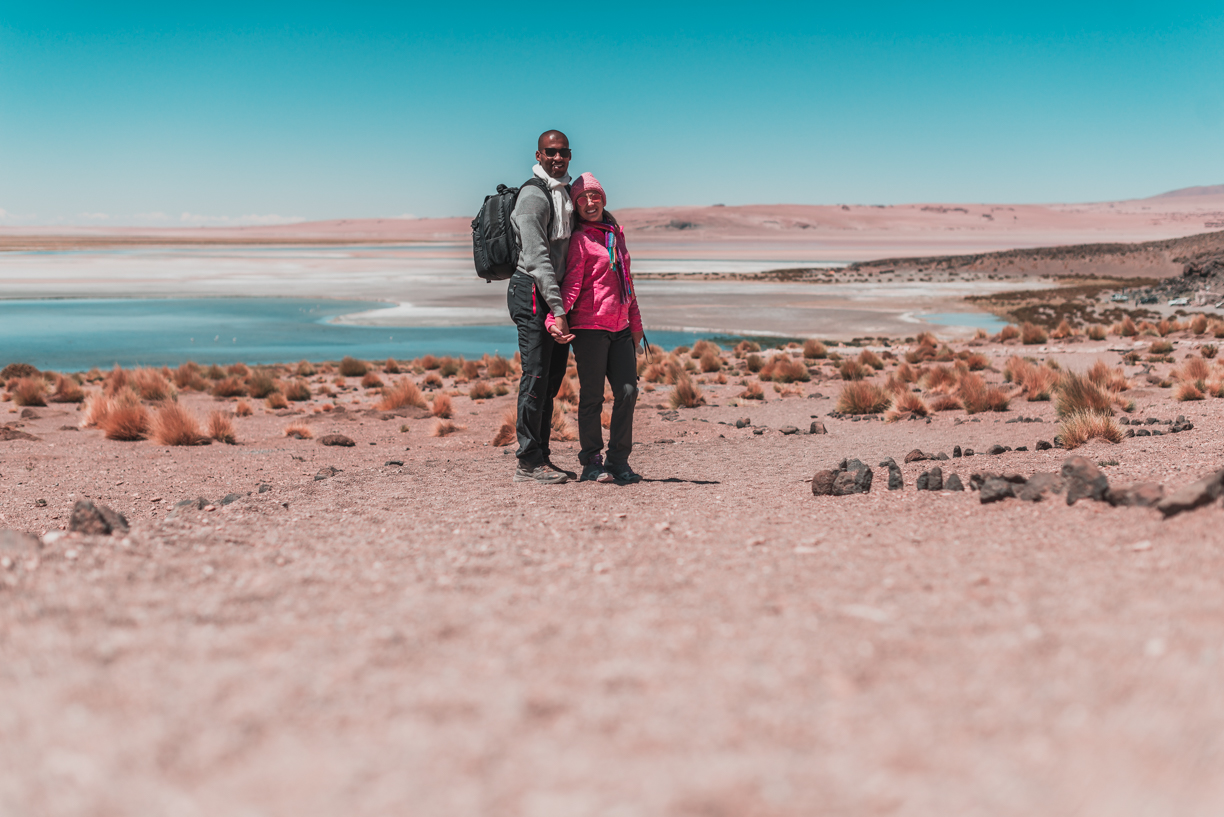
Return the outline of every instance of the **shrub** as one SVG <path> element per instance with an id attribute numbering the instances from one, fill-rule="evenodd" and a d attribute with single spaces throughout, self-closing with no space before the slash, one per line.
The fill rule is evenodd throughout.
<path id="1" fill-rule="evenodd" d="M 11 388 L 13 402 L 18 406 L 45 406 L 45 382 L 40 375 L 36 377 L 18 377 Z"/>
<path id="2" fill-rule="evenodd" d="M 288 408 L 288 401 L 283 393 L 277 391 L 267 395 L 266 404 L 270 410 L 282 410 Z"/>
<path id="3" fill-rule="evenodd" d="M 437 417 L 444 418 L 451 418 L 453 410 L 451 397 L 445 393 L 440 393 L 434 397 L 430 409 L 432 414 Z"/>
<path id="4" fill-rule="evenodd" d="M 773 362 L 772 379 L 777 382 L 787 383 L 798 382 L 808 382 L 811 378 L 807 368 L 801 361 L 786 357 L 778 357 Z"/>
<path id="5" fill-rule="evenodd" d="M 561 410 L 554 410 L 552 417 L 551 424 L 550 439 L 554 441 L 573 441 L 577 439 L 577 435 L 572 424 Z"/>
<path id="6" fill-rule="evenodd" d="M 878 371 L 884 369 L 884 363 L 882 359 L 869 349 L 864 349 L 860 354 L 858 359 L 862 365 Z"/>
<path id="7" fill-rule="evenodd" d="M 757 380 L 748 384 L 743 392 L 737 395 L 740 399 L 757 400 L 764 400 L 765 398 L 761 385 Z"/>
<path id="8" fill-rule="evenodd" d="M 690 352 L 690 348 L 683 345 L 681 345 L 674 348 L 672 354 L 678 357 Z"/>
<path id="9" fill-rule="evenodd" d="M 136 441 L 146 439 L 149 431 L 150 421 L 149 414 L 146 408 L 138 402 L 123 401 L 113 403 L 98 425 L 103 431 L 106 438 L 119 441 Z"/>
<path id="10" fill-rule="evenodd" d="M 1074 330 L 1065 317 L 1050 334 L 1050 337 L 1054 339 L 1064 339 L 1075 334 Z"/>
<path id="11" fill-rule="evenodd" d="M 1094 341 L 1101 341 L 1106 339 L 1107 335 L 1105 327 L 1099 324 L 1093 324 L 1088 327 L 1087 332 L 1088 338 Z"/>
<path id="12" fill-rule="evenodd" d="M 804 342 L 803 351 L 803 357 L 806 359 L 822 359 L 827 357 L 827 349 L 825 345 L 816 339 L 808 339 Z"/>
<path id="13" fill-rule="evenodd" d="M 935 412 L 954 410 L 959 410 L 963 408 L 961 401 L 955 396 L 950 394 L 939 394 L 932 398 L 928 405 Z"/>
<path id="14" fill-rule="evenodd" d="M 700 356 L 699 363 L 700 370 L 704 373 L 713 373 L 721 370 L 722 366 L 722 361 L 718 354 L 708 349 Z"/>
<path id="15" fill-rule="evenodd" d="M 491 385 L 484 381 L 478 381 L 470 387 L 468 395 L 470 399 L 477 400 L 491 399 L 494 395 L 494 391 Z"/>
<path id="16" fill-rule="evenodd" d="M 463 362 L 462 358 L 457 360 L 448 356 L 441 359 L 438 369 L 438 373 L 443 377 L 451 377 L 455 375 L 459 372 Z"/>
<path id="17" fill-rule="evenodd" d="M 281 384 L 280 390 L 289 401 L 301 402 L 310 400 L 312 395 L 309 387 L 307 383 L 301 380 L 290 380 Z"/>
<path id="18" fill-rule="evenodd" d="M 749 354 L 746 360 L 747 367 L 750 372 L 757 373 L 761 370 L 764 364 L 762 357 L 758 354 Z"/>
<path id="19" fill-rule="evenodd" d="M 886 409 L 891 402 L 891 398 L 882 388 L 868 381 L 856 380 L 844 385 L 836 405 L 837 410 L 842 413 L 855 415 L 880 413 Z"/>
<path id="20" fill-rule="evenodd" d="M 7 382 L 10 380 L 20 378 L 35 378 L 40 376 L 41 372 L 35 367 L 30 364 L 24 363 L 10 363 L 0 370 L 0 382 Z"/>
<path id="21" fill-rule="evenodd" d="M 1212 336 L 1218 339 L 1224 337 L 1224 321 L 1215 321 L 1211 323 L 1210 329 Z"/>
<path id="22" fill-rule="evenodd" d="M 969 371 L 979 371 L 987 368 L 990 362 L 988 357 L 981 353 L 974 352 L 966 355 L 963 359 Z"/>
<path id="23" fill-rule="evenodd" d="M 1006 411 L 1009 403 L 1009 396 L 1001 389 L 995 386 L 987 385 L 980 375 L 973 374 L 967 374 L 959 380 L 958 386 L 959 396 L 966 412 L 970 414 L 988 411 Z"/>
<path id="24" fill-rule="evenodd" d="M 1202 400 L 1205 396 L 1204 392 L 1205 384 L 1201 381 L 1184 380 L 1179 383 L 1174 393 L 1174 398 L 1179 401 L 1191 401 Z"/>
<path id="25" fill-rule="evenodd" d="M 856 359 L 848 358 L 841 363 L 839 368 L 840 374 L 842 379 L 848 381 L 859 381 L 865 378 L 868 373 L 868 369 L 860 362 Z"/>
<path id="26" fill-rule="evenodd" d="M 144 400 L 155 402 L 170 399 L 173 393 L 168 379 L 156 370 L 143 367 L 132 372 L 130 380 L 134 388 Z"/>
<path id="27" fill-rule="evenodd" d="M 1121 430 L 1112 417 L 1090 411 L 1073 413 L 1064 418 L 1059 430 L 1059 439 L 1064 449 L 1073 449 L 1094 438 L 1107 440 L 1112 443 L 1118 443 L 1123 437 Z"/>
<path id="28" fill-rule="evenodd" d="M 1088 377 L 1067 371 L 1063 374 L 1056 388 L 1055 409 L 1060 418 L 1066 418 L 1073 415 L 1091 412 L 1112 416 L 1113 412 L 1111 396 L 1103 389 L 1091 381 Z"/>
<path id="29" fill-rule="evenodd" d="M 692 408 L 704 403 L 705 399 L 700 388 L 695 385 L 689 377 L 683 376 L 676 380 L 673 390 L 669 398 L 669 402 L 672 408 Z"/>
<path id="30" fill-rule="evenodd" d="M 1189 357 L 1184 360 L 1182 366 L 1173 371 L 1174 378 L 1184 382 L 1204 381 L 1211 375 L 1210 366 L 1204 358 L 1196 357 Z"/>
<path id="31" fill-rule="evenodd" d="M 437 419 L 434 424 L 431 431 L 431 435 L 437 437 L 443 437 L 461 430 L 462 427 L 457 425 L 452 421 L 448 419 Z"/>
<path id="32" fill-rule="evenodd" d="M 906 390 L 895 393 L 891 405 L 885 413 L 884 418 L 886 422 L 894 422 L 902 418 L 925 417 L 930 414 L 930 409 L 920 396 L 910 391 Z"/>
<path id="33" fill-rule="evenodd" d="M 159 445 L 174 446 L 190 446 L 206 444 L 211 440 L 201 433 L 200 425 L 194 416 L 178 403 L 165 401 L 157 409 L 151 421 L 151 433 L 153 438 Z"/>
<path id="34" fill-rule="evenodd" d="M 918 378 L 918 374 L 910 364 L 902 362 L 897 368 L 895 374 L 898 379 L 907 383 L 914 383 Z"/>
<path id="35" fill-rule="evenodd" d="M 1152 354 L 1162 355 L 1171 353 L 1174 348 L 1173 342 L 1166 340 L 1157 340 L 1159 341 L 1154 341 L 1150 344 L 1149 351 Z"/>
<path id="36" fill-rule="evenodd" d="M 426 370 L 436 370 L 441 366 L 440 362 L 436 357 L 431 354 L 427 354 L 421 358 L 421 366 Z"/>
<path id="37" fill-rule="evenodd" d="M 1208 321 L 1205 315 L 1199 314 L 1190 319 L 1188 326 L 1189 331 L 1196 335 L 1202 335 L 1206 333 L 1208 326 Z"/>
<path id="38" fill-rule="evenodd" d="M 1002 329 L 994 338 L 994 342 L 1005 342 L 1011 340 L 1016 339 L 1021 337 L 1021 329 L 1015 325 L 1009 324 Z"/>
<path id="39" fill-rule="evenodd" d="M 710 352 L 716 356 L 720 355 L 722 350 L 719 346 L 711 341 L 705 339 L 696 341 L 690 353 L 692 357 L 700 359 Z"/>
<path id="40" fill-rule="evenodd" d="M 509 445 L 513 443 L 517 442 L 516 426 L 517 422 L 517 409 L 509 409 L 503 416 L 501 425 L 492 441 L 492 445 L 500 447 Z"/>
<path id="41" fill-rule="evenodd" d="M 253 413 L 252 407 L 245 401 L 240 401 L 235 408 L 235 412 L 237 416 L 244 417 L 251 416 Z"/>
<path id="42" fill-rule="evenodd" d="M 310 427 L 304 423 L 298 422 L 286 426 L 283 433 L 286 437 L 290 437 L 298 439 L 310 439 L 314 436 Z"/>
<path id="43" fill-rule="evenodd" d="M 572 404 L 577 405 L 579 398 L 579 387 L 575 379 L 571 377 L 564 377 L 561 383 L 555 399 Z"/>
<path id="44" fill-rule="evenodd" d="M 245 378 L 250 375 L 250 369 L 243 362 L 238 362 L 230 365 L 226 370 L 229 375 Z"/>
<path id="45" fill-rule="evenodd" d="M 315 375 L 317 371 L 314 365 L 306 360 L 301 360 L 296 367 L 296 374 L 301 377 L 310 377 Z"/>
<path id="46" fill-rule="evenodd" d="M 1057 383 L 1059 376 L 1057 372 L 1047 366 L 1032 366 L 1026 373 L 1020 384 L 1025 393 L 1028 402 L 1046 401 L 1050 400 L 1053 390 Z"/>
<path id="47" fill-rule="evenodd" d="M 84 404 L 82 418 L 79 424 L 81 428 L 99 426 L 113 407 L 114 403 L 113 399 L 101 392 L 97 392 L 90 395 Z"/>
<path id="48" fill-rule="evenodd" d="M 225 369 L 216 364 L 211 364 L 204 374 L 206 378 L 213 381 L 220 380 L 226 377 Z"/>
<path id="49" fill-rule="evenodd" d="M 510 371 L 510 366 L 508 361 L 500 355 L 496 355 L 490 359 L 486 368 L 487 374 L 491 377 L 507 377 Z"/>
<path id="50" fill-rule="evenodd" d="M 926 391 L 936 393 L 950 391 L 956 384 L 958 379 L 956 374 L 949 368 L 945 366 L 935 366 L 924 373 L 919 380 Z"/>
<path id="51" fill-rule="evenodd" d="M 437 371 L 430 371 L 423 380 L 422 383 L 427 390 L 437 389 L 443 387 L 443 380 Z"/>
<path id="52" fill-rule="evenodd" d="M 476 361 L 464 361 L 460 357 L 460 370 L 462 377 L 468 381 L 478 379 L 480 375 L 479 370 L 479 363 Z"/>
<path id="53" fill-rule="evenodd" d="M 362 378 L 360 386 L 367 389 L 380 388 L 384 385 L 380 377 L 373 371 L 368 371 Z"/>
<path id="54" fill-rule="evenodd" d="M 1133 320 L 1130 316 L 1125 316 L 1118 326 L 1118 334 L 1125 337 L 1131 337 L 1138 334 L 1138 330 Z"/>
<path id="55" fill-rule="evenodd" d="M 369 367 L 367 363 L 349 356 L 345 356 L 339 363 L 339 373 L 345 377 L 362 377 L 369 371 Z"/>
<path id="56" fill-rule="evenodd" d="M 246 385 L 248 395 L 256 399 L 262 399 L 267 397 L 278 390 L 278 384 L 269 370 L 260 368 L 252 372 L 248 378 Z"/>
<path id="57" fill-rule="evenodd" d="M 215 397 L 222 398 L 242 396 L 246 396 L 246 388 L 242 380 L 235 376 L 227 377 L 215 382 L 211 391 Z"/>
<path id="58" fill-rule="evenodd" d="M 228 444 L 237 444 L 233 422 L 226 413 L 219 411 L 214 411 L 209 415 L 208 424 L 208 435 L 214 440 Z"/>
<path id="59" fill-rule="evenodd" d="M 54 403 L 81 403 L 84 399 L 84 392 L 76 381 L 69 377 L 61 376 L 57 376 L 56 385 L 56 389 L 49 399 Z"/>
<path id="60" fill-rule="evenodd" d="M 1046 331 L 1041 327 L 1025 321 L 1020 328 L 1021 341 L 1024 345 L 1033 345 L 1046 343 L 1048 339 Z"/>
<path id="61" fill-rule="evenodd" d="M 1175 321 L 1170 321 L 1167 319 L 1163 319 L 1156 325 L 1156 331 L 1162 338 L 1179 329 L 1179 324 Z"/>
<path id="62" fill-rule="evenodd" d="M 383 364 L 383 369 L 385 373 L 392 374 L 396 374 L 400 373 L 400 368 L 398 362 L 393 358 L 389 357 Z"/>

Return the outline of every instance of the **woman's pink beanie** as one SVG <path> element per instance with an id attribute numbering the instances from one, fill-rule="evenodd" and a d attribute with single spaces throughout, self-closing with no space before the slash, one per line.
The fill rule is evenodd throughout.
<path id="1" fill-rule="evenodd" d="M 598 192 L 605 202 L 607 201 L 606 193 L 597 179 L 589 171 L 580 175 L 576 181 L 571 185 L 571 198 L 575 203 L 585 193 L 593 191 Z"/>

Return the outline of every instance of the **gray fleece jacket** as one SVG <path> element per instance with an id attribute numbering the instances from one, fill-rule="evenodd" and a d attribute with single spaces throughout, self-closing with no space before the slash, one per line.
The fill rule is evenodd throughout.
<path id="1" fill-rule="evenodd" d="M 538 186 L 528 185 L 523 188 L 519 195 L 511 217 L 511 222 L 520 250 L 516 269 L 531 276 L 553 315 L 557 317 L 566 315 L 560 292 L 560 285 L 565 276 L 570 237 L 550 242 L 547 231 L 551 206 L 550 198 Z"/>

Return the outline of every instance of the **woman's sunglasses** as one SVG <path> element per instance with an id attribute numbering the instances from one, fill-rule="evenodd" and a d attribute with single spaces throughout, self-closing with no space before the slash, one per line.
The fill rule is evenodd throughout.
<path id="1" fill-rule="evenodd" d="M 563 158 L 570 159 L 571 157 L 571 148 L 546 148 L 548 147 L 542 149 L 546 156 L 553 158 L 559 155 Z"/>

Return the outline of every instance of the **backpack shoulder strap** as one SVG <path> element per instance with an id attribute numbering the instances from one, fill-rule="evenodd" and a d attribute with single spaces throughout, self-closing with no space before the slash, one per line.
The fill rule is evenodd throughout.
<path id="1" fill-rule="evenodd" d="M 549 214 L 545 232 L 546 236 L 551 235 L 551 232 L 555 215 L 553 211 L 552 200 L 548 190 L 548 186 L 546 182 L 538 177 L 533 176 L 524 183 L 519 189 L 519 196 L 527 186 L 533 186 L 539 189 L 545 196 L 549 204 Z"/>

